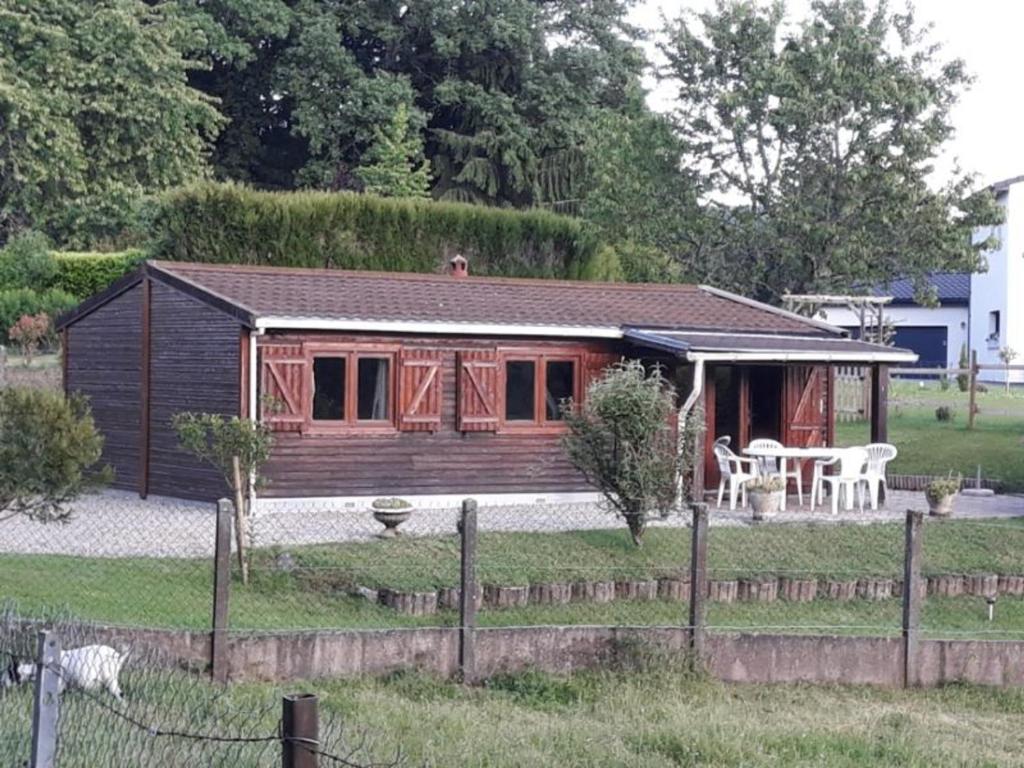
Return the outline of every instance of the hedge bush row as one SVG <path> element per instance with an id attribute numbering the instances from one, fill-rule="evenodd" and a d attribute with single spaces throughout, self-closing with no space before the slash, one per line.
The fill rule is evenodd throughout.
<path id="1" fill-rule="evenodd" d="M 206 183 L 175 190 L 153 200 L 145 214 L 144 226 L 151 236 L 150 255 L 171 260 L 310 267 L 322 267 L 423 272 L 439 272 L 451 256 L 460 252 L 470 261 L 471 274 L 608 280 L 622 277 L 616 251 L 603 247 L 582 221 L 542 211 L 517 211 L 424 200 L 382 198 L 363 194 L 315 192 L 281 193 L 256 191 L 238 185 Z"/>
<path id="2" fill-rule="evenodd" d="M 57 288 L 40 291 L 29 288 L 0 289 L 0 344 L 8 344 L 8 330 L 24 315 L 33 315 L 43 311 L 56 321 L 57 316 L 78 304 L 78 299 L 73 295 Z"/>
<path id="3" fill-rule="evenodd" d="M 60 252 L 54 254 L 58 268 L 54 286 L 83 299 L 101 291 L 136 267 L 145 258 L 142 251 L 133 250 L 114 253 Z"/>

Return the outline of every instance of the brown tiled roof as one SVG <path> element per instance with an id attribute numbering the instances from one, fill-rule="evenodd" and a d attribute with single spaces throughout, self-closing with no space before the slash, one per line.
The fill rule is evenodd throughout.
<path id="1" fill-rule="evenodd" d="M 443 275 L 201 264 L 157 261 L 147 264 L 153 276 L 186 285 L 250 315 L 253 319 L 275 317 L 348 321 L 400 321 L 446 323 L 469 323 L 600 328 L 645 327 L 832 335 L 825 327 L 775 309 L 695 285 L 632 284 L 481 277 L 455 278 Z"/>

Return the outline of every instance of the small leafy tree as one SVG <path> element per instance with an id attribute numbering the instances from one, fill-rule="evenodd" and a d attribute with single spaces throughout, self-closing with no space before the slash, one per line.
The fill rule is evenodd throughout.
<path id="1" fill-rule="evenodd" d="M 968 369 L 970 361 L 967 344 L 963 342 L 960 352 L 958 366 L 962 371 Z M 961 392 L 968 392 L 970 384 L 970 378 L 969 374 L 963 373 L 959 373 L 956 377 L 958 388 Z"/>
<path id="2" fill-rule="evenodd" d="M 625 521 L 635 544 L 640 547 L 649 515 L 653 512 L 667 514 L 675 502 L 680 461 L 677 440 L 670 422 L 674 409 L 674 390 L 658 369 L 649 373 L 639 361 L 624 361 L 609 368 L 604 375 L 589 386 L 585 402 L 579 407 L 568 405 L 564 410 L 568 431 L 563 440 L 563 445 L 570 461 L 604 496 Z"/>
<path id="3" fill-rule="evenodd" d="M 430 182 L 430 165 L 428 159 L 419 161 L 423 154 L 423 143 L 417 132 L 411 130 L 408 108 L 401 104 L 396 110 L 389 126 L 384 130 L 376 129 L 373 143 L 367 153 L 367 161 L 356 170 L 356 174 L 364 186 L 365 191 L 383 196 L 424 198 L 429 196 Z"/>
<path id="4" fill-rule="evenodd" d="M 61 394 L 43 390 L 8 389 L 0 391 L 0 521 L 23 515 L 42 522 L 65 521 L 70 517 L 69 503 L 84 493 L 100 488 L 113 478 L 110 467 L 98 468 L 104 439 L 97 431 L 89 408 L 84 398 L 77 396 L 66 398 Z"/>
<path id="5" fill-rule="evenodd" d="M 58 275 L 59 266 L 50 249 L 50 243 L 44 234 L 30 230 L 24 230 L 11 238 L 0 252 L 0 289 L 27 288 L 41 291 L 52 286 Z"/>
<path id="6" fill-rule="evenodd" d="M 44 312 L 40 312 L 35 315 L 23 315 L 8 331 L 9 338 L 18 348 L 22 354 L 24 365 L 28 367 L 43 341 L 49 336 L 51 329 L 50 317 Z"/>
<path id="7" fill-rule="evenodd" d="M 247 551 L 250 494 L 248 492 L 250 483 L 257 488 L 262 485 L 260 471 L 269 457 L 273 441 L 271 432 L 266 425 L 235 417 L 227 419 L 218 414 L 184 412 L 175 415 L 173 422 L 181 446 L 187 451 L 218 469 L 234 493 L 236 547 L 243 583 L 247 584 L 249 575 Z"/>
<path id="8" fill-rule="evenodd" d="M 1005 389 L 1008 394 L 1010 392 L 1011 374 L 1010 367 L 1013 362 L 1018 356 L 1018 352 L 1010 346 L 1006 345 L 999 349 L 998 356 L 1003 363 L 1005 368 Z"/>

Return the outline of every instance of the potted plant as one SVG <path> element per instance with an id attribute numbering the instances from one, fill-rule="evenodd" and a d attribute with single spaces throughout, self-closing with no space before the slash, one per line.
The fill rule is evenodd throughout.
<path id="1" fill-rule="evenodd" d="M 775 515 L 780 509 L 782 493 L 785 492 L 786 482 L 780 475 L 772 474 L 768 475 L 762 475 L 747 482 L 745 487 L 749 498 L 749 502 L 755 521 L 763 520 Z"/>
<path id="2" fill-rule="evenodd" d="M 385 526 L 385 530 L 380 534 L 380 538 L 393 538 L 399 535 L 398 526 L 407 521 L 414 511 L 411 503 L 401 498 L 380 498 L 373 501 L 371 506 L 373 515 L 376 520 Z"/>
<path id="3" fill-rule="evenodd" d="M 953 477 L 951 473 L 945 478 L 938 478 L 931 481 L 926 487 L 925 494 L 929 505 L 930 515 L 938 517 L 949 517 L 952 513 L 953 501 L 960 488 L 962 476 Z"/>

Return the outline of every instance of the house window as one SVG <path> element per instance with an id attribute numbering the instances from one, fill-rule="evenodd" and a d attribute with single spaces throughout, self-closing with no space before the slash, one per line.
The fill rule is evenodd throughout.
<path id="1" fill-rule="evenodd" d="M 312 357 L 312 400 L 308 418 L 312 423 L 321 427 L 346 427 L 390 425 L 393 421 L 392 394 L 393 359 L 391 355 L 352 351 L 343 353 L 317 354 Z"/>
<path id="2" fill-rule="evenodd" d="M 513 427 L 536 426 L 555 426 L 563 421 L 561 402 L 577 396 L 579 362 L 577 357 L 565 355 L 533 354 L 505 354 L 503 367 L 504 379 L 504 402 L 503 419 L 506 426 Z"/>
<path id="3" fill-rule="evenodd" d="M 346 385 L 346 359 L 342 357 L 316 357 L 313 362 L 313 392 L 312 419 L 316 421 L 345 421 Z"/>
<path id="4" fill-rule="evenodd" d="M 1000 311 L 991 311 L 988 315 L 988 331 L 989 331 L 986 341 L 995 343 L 998 342 L 1000 335 Z"/>

